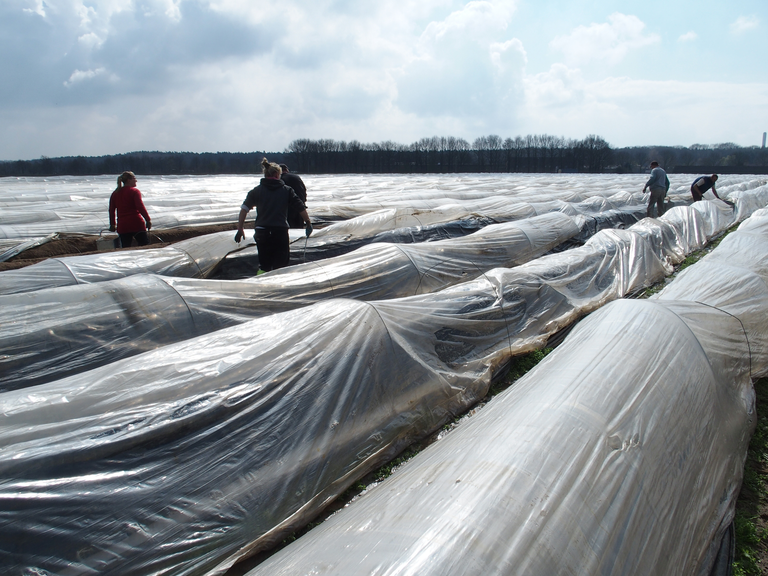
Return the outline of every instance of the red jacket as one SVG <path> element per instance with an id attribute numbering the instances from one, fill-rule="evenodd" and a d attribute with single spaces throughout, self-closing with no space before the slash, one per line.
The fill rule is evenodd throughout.
<path id="1" fill-rule="evenodd" d="M 111 194 L 109 205 L 109 213 L 110 227 L 115 226 L 116 219 L 114 214 L 117 213 L 117 233 L 131 233 L 147 231 L 146 224 L 150 222 L 150 218 L 146 209 L 143 203 L 140 191 L 134 187 L 122 187 Z"/>

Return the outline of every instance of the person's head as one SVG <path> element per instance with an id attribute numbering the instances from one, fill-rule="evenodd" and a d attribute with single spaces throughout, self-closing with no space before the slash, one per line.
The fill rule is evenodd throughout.
<path id="1" fill-rule="evenodd" d="M 718 175 L 716 174 L 712 174 L 711 177 L 712 181 L 714 182 L 718 180 Z"/>
<path id="2" fill-rule="evenodd" d="M 281 164 L 279 165 L 282 171 L 282 173 L 289 173 L 289 169 L 287 165 L 285 164 Z"/>
<path id="3" fill-rule="evenodd" d="M 117 190 L 125 186 L 131 187 L 136 185 L 136 178 L 134 173 L 130 171 L 124 171 L 121 175 L 117 177 Z"/>
<path id="4" fill-rule="evenodd" d="M 262 163 L 263 173 L 266 178 L 279 178 L 282 172 L 280 167 L 277 163 L 270 162 L 265 158 L 263 158 Z"/>
<path id="5" fill-rule="evenodd" d="M 651 170 L 652 169 L 659 166 L 659 163 L 656 161 L 651 161 L 650 166 Z"/>

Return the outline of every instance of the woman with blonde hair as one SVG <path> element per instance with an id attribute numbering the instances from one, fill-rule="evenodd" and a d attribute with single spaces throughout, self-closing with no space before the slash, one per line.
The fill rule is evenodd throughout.
<path id="1" fill-rule="evenodd" d="M 312 233 L 312 227 L 305 205 L 292 188 L 281 180 L 281 167 L 263 158 L 262 165 L 264 176 L 256 187 L 249 191 L 241 207 L 235 241 L 239 243 L 245 235 L 244 230 L 245 219 L 249 211 L 255 207 L 257 211 L 255 223 L 255 238 L 259 256 L 259 268 L 265 272 L 288 266 L 290 257 L 288 224 L 287 217 L 290 210 L 298 213 L 306 224 L 306 237 Z"/>
<path id="2" fill-rule="evenodd" d="M 133 239 L 136 238 L 138 245 L 143 246 L 149 244 L 149 239 L 147 231 L 151 229 L 151 222 L 146 208 L 143 203 L 140 191 L 136 187 L 137 180 L 133 172 L 125 171 L 117 179 L 117 187 L 110 196 L 109 208 L 110 232 L 117 230 L 120 240 L 121 246 L 125 248 L 130 247 Z"/>

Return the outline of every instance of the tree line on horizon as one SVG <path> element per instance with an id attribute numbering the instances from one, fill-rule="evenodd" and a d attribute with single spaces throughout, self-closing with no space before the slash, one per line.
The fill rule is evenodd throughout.
<path id="1" fill-rule="evenodd" d="M 145 175 L 204 174 L 260 174 L 262 157 L 275 162 L 288 164 L 292 172 L 308 174 L 383 173 L 471 173 L 484 172 L 559 173 L 638 173 L 646 171 L 651 160 L 656 160 L 669 171 L 690 172 L 705 168 L 709 171 L 732 172 L 749 172 L 750 167 L 765 169 L 768 165 L 766 149 L 755 146 L 744 147 L 731 143 L 684 146 L 641 146 L 613 148 L 601 136 L 593 135 L 577 140 L 543 134 L 503 139 L 498 135 L 481 136 L 470 143 L 463 138 L 439 137 L 423 138 L 409 145 L 388 141 L 373 143 L 348 142 L 329 139 L 296 139 L 282 152 L 214 153 L 170 152 L 139 152 L 93 157 L 77 156 L 0 162 L 0 176 L 37 176 L 118 174 L 126 170 Z"/>

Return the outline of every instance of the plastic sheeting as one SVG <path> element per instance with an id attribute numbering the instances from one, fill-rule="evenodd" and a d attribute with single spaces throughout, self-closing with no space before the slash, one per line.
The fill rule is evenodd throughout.
<path id="1" fill-rule="evenodd" d="M 560 213 L 551 213 L 513 223 L 492 225 L 467 238 L 416 245 L 371 245 L 348 255 L 316 263 L 287 268 L 243 282 L 172 279 L 149 275 L 139 275 L 111 282 L 0 296 L 0 306 L 7 312 L 0 324 L 0 391 L 35 385 L 87 370 L 123 358 L 265 315 L 305 306 L 319 300 L 343 296 L 366 300 L 397 297 L 432 292 L 463 281 L 495 267 L 521 264 L 546 252 L 579 232 L 579 227 L 573 218 Z"/>
<path id="2" fill-rule="evenodd" d="M 405 208 L 401 207 L 380 210 L 323 228 L 306 243 L 301 241 L 292 246 L 291 263 L 296 264 L 348 253 L 354 249 L 367 244 L 385 242 L 402 244 L 434 241 L 463 236 L 474 232 L 493 222 L 513 221 L 558 211 L 571 216 L 581 215 L 587 218 L 580 235 L 572 238 L 572 242 L 562 248 L 581 244 L 598 230 L 609 227 L 626 227 L 645 217 L 647 198 L 638 193 L 618 192 L 607 196 L 586 196 L 583 200 L 569 202 L 542 195 L 533 202 L 511 202 L 505 197 L 473 198 L 432 209 Z M 258 254 L 252 249 L 228 256 L 217 271 L 214 277 L 222 279 L 241 279 L 251 276 L 258 265 Z M 678 200 L 678 205 L 686 205 Z"/>
<path id="3" fill-rule="evenodd" d="M 69 574 L 97 571 L 104 574 L 204 574 L 222 571 L 242 556 L 275 543 L 294 527 L 301 526 L 354 481 L 484 397 L 494 372 L 512 355 L 541 346 L 550 335 L 612 298 L 658 280 L 670 267 L 664 258 L 679 248 L 663 246 L 666 239 L 689 233 L 688 246 L 696 244 L 696 216 L 718 209 L 710 202 L 671 211 L 660 220 L 643 220 L 640 230 L 601 231 L 582 248 L 548 256 L 514 269 L 497 269 L 437 293 L 369 303 L 337 299 L 274 315 L 146 353 L 59 381 L 0 394 L 0 561 L 12 575 L 32 570 Z M 595 476 L 609 485 L 590 494 L 617 497 L 593 502 L 615 513 L 617 523 L 634 496 L 650 506 L 638 507 L 623 542 L 656 541 L 629 538 L 655 522 L 681 486 L 698 489 L 721 471 L 696 477 L 684 463 L 704 464 L 694 449 L 710 444 L 711 462 L 717 462 L 724 438 L 748 437 L 742 413 L 718 422 L 701 413 L 690 430 L 680 424 L 694 421 L 694 408 L 735 404 L 747 375 L 744 336 L 733 317 L 721 313 L 711 325 L 712 308 L 689 307 L 688 311 L 650 312 L 634 321 L 619 313 L 616 326 L 595 327 L 605 346 L 573 347 L 583 382 L 572 389 L 576 400 L 588 391 L 580 386 L 597 375 L 587 353 L 590 348 L 612 361 L 601 382 L 653 382 L 653 376 L 669 376 L 671 385 L 659 396 L 656 390 L 618 386 L 592 398 L 622 410 L 609 421 L 584 404 L 562 405 L 565 415 L 585 424 L 577 438 L 590 437 L 620 473 Z M 528 436 L 550 448 L 536 451 L 530 471 L 546 468 L 563 484 L 531 483 L 543 496 L 579 477 L 580 469 L 548 465 L 569 458 L 569 439 L 552 428 Z M 633 434 L 660 430 L 649 440 L 666 459 L 654 463 L 665 475 L 641 475 L 644 452 L 632 444 Z M 583 543 L 610 543 L 611 530 L 595 533 L 584 530 L 577 535 L 558 556 L 564 558 Z M 696 376 L 707 391 L 729 378 L 739 386 L 714 398 L 687 385 Z M 616 424 L 608 446 L 586 430 L 588 422 Z M 694 555 L 704 533 L 698 529 L 684 544 Z M 688 319 L 686 337 L 672 329 L 676 315 Z M 550 423 L 545 403 L 538 414 L 526 412 L 528 418 Z M 682 411 L 667 395 L 696 400 Z M 474 494 L 487 495 L 500 489 L 476 483 Z M 619 335 L 631 327 L 636 331 L 629 348 Z M 678 483 L 669 474 L 676 464 L 685 478 Z M 682 557 L 667 537 L 672 557 L 669 566 Z M 738 469 L 737 455 L 720 468 Z M 708 325 L 718 327 L 717 341 L 708 337 Z M 738 455 L 741 445 L 729 441 L 727 451 Z M 655 303 L 638 303 L 648 310 L 661 310 Z M 618 547 L 614 550 L 631 560 L 631 551 Z M 616 462 L 626 452 L 636 459 Z M 654 338 L 643 338 L 656 324 Z M 735 424 L 736 432 L 725 428 L 725 421 Z M 626 408 L 644 406 L 639 415 Z M 558 377 L 574 369 L 559 368 Z M 701 346 L 710 362 L 702 362 Z M 597 475 L 599 466 L 584 470 Z"/>
<path id="4" fill-rule="evenodd" d="M 525 377 L 436 444 L 425 450 L 388 480 L 248 573 L 252 576 L 356 574 L 428 575 L 463 574 L 589 575 L 708 574 L 723 532 L 730 523 L 755 415 L 749 368 L 749 344 L 740 322 L 730 314 L 690 302 L 622 301 L 610 304 L 579 324 L 566 341 Z M 768 311 L 768 300 L 759 298 L 763 318 Z"/>
<path id="5" fill-rule="evenodd" d="M 90 255 L 48 259 L 36 264 L 18 269 L 0 272 L 0 295 L 21 293 L 57 287 L 106 281 L 144 273 L 148 273 L 182 277 L 203 278 L 210 276 L 228 253 L 234 252 L 255 244 L 252 238 L 244 240 L 239 247 L 233 238 L 234 233 L 227 231 L 190 239 L 163 248 L 99 253 Z"/>
<path id="6" fill-rule="evenodd" d="M 504 197 L 509 202 L 539 202 L 542 198 L 568 202 L 579 202 L 591 196 L 608 197 L 617 193 L 640 192 L 645 175 L 512 174 L 430 175 L 303 176 L 308 188 L 308 212 L 316 222 L 348 219 L 382 209 L 401 208 L 433 209 L 454 201 L 480 201 L 493 197 Z M 108 227 L 108 199 L 115 186 L 115 176 L 38 178 L 0 178 L 0 239 L 9 238 L 27 239 L 59 232 L 97 234 Z M 138 176 L 140 188 L 155 229 L 236 222 L 238 208 L 246 192 L 258 182 L 258 176 Z M 765 179 L 753 176 L 723 175 L 717 184 L 722 196 L 727 196 L 731 187 L 765 184 Z M 691 200 L 689 186 L 695 175 L 672 175 L 671 196 Z"/>
<path id="7" fill-rule="evenodd" d="M 641 218 L 644 213 L 640 194 L 618 193 L 606 198 L 591 197 L 580 203 L 557 201 L 510 204 L 508 200 L 498 197 L 442 206 L 433 209 L 397 208 L 382 210 L 317 230 L 308 241 L 302 231 L 291 230 L 293 238 L 291 264 L 304 263 L 347 253 L 361 246 L 374 242 L 411 243 L 459 237 L 475 232 L 495 221 L 509 221 L 551 212 L 562 212 L 570 215 L 585 214 L 595 221 L 595 227 L 589 222 L 591 233 L 602 227 Z M 243 244 L 235 244 L 232 232 L 222 232 L 160 249 L 142 250 L 139 256 L 122 252 L 110 252 L 92 255 L 55 259 L 24 268 L 0 273 L 0 294 L 10 294 L 81 283 L 99 282 L 141 273 L 151 273 L 184 277 L 215 277 L 221 279 L 241 279 L 253 276 L 259 267 L 258 253 L 250 233 Z"/>

